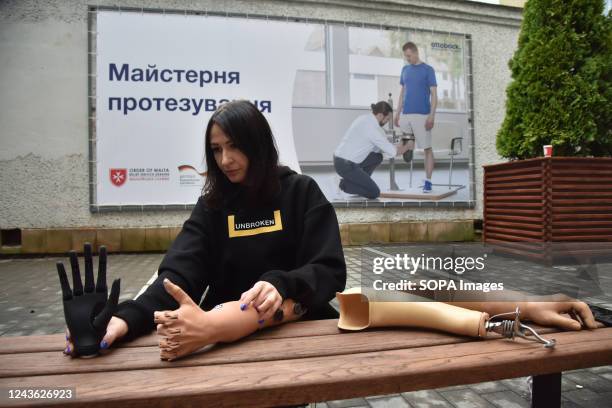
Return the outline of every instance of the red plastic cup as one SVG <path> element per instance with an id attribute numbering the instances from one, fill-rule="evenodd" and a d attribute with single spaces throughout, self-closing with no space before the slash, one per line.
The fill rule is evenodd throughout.
<path id="1" fill-rule="evenodd" d="M 544 156 L 547 157 L 551 157 L 552 155 L 552 145 L 544 145 L 543 148 Z"/>

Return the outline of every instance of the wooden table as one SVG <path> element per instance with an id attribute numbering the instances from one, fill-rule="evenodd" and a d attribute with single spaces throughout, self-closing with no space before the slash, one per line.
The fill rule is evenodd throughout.
<path id="1" fill-rule="evenodd" d="M 109 350 L 105 357 L 90 359 L 72 359 L 61 354 L 65 342 L 62 335 L 15 337 L 0 337 L 0 387 L 2 394 L 1 406 L 32 405 L 67 405 L 151 407 L 185 406 L 222 407 L 285 405 L 394 393 L 497 380 L 535 374 L 536 394 L 554 405 L 560 391 L 560 371 L 612 364 L 612 328 L 575 332 L 556 332 L 552 329 L 543 330 L 558 341 L 555 349 L 546 349 L 540 344 L 523 340 L 513 341 L 503 339 L 477 340 L 430 331 L 402 329 L 389 329 L 350 333 L 339 332 L 336 319 L 288 324 L 257 333 L 237 343 L 217 346 L 208 351 L 173 362 L 160 361 L 157 345 L 157 338 L 154 334 Z M 76 400 L 8 400 L 7 388 L 76 387 Z"/>

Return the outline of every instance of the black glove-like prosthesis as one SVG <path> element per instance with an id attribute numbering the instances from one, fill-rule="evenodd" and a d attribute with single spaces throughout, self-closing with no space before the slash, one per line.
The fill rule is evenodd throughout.
<path id="1" fill-rule="evenodd" d="M 106 328 L 117 307 L 120 289 L 120 278 L 113 281 L 110 296 L 107 300 L 106 270 L 107 264 L 107 254 L 106 247 L 101 246 L 99 250 L 99 261 L 97 282 L 94 287 L 94 279 L 91 244 L 87 243 L 84 246 L 85 272 L 85 287 L 83 288 L 80 274 L 78 258 L 75 250 L 69 252 L 73 281 L 73 289 L 71 290 L 63 263 L 58 261 L 57 266 L 62 292 L 65 320 L 75 347 L 76 354 L 82 356 L 92 356 L 98 354 L 100 343 L 106 332 Z"/>

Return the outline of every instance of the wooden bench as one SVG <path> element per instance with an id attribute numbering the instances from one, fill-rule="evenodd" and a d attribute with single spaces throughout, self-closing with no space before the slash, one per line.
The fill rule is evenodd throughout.
<path id="1" fill-rule="evenodd" d="M 612 364 L 612 328 L 575 332 L 556 332 L 553 328 L 542 331 L 558 341 L 555 349 L 547 349 L 533 342 L 500 339 L 478 340 L 424 330 L 387 329 L 350 333 L 339 332 L 336 319 L 288 324 L 257 333 L 237 343 L 215 346 L 211 350 L 173 362 L 159 361 L 157 338 L 154 334 L 111 349 L 104 358 L 84 359 L 71 359 L 62 355 L 64 340 L 62 335 L 11 337 L 0 337 L 0 387 L 3 393 L 0 405 L 5 406 L 27 405 L 38 406 L 65 405 L 94 407 L 99 406 L 161 407 L 174 406 L 233 407 L 286 405 L 403 392 L 535 375 L 535 397 L 559 406 L 561 371 Z M 76 387 L 76 400 L 7 400 L 7 389 L 18 388 Z"/>

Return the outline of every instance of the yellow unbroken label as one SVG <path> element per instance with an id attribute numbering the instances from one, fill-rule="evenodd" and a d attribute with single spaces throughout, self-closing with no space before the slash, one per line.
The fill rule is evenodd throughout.
<path id="1" fill-rule="evenodd" d="M 235 223 L 235 215 L 228 215 L 228 234 L 230 238 L 249 236 L 283 230 L 280 210 L 274 210 L 274 219 L 266 219 L 241 223 Z"/>

